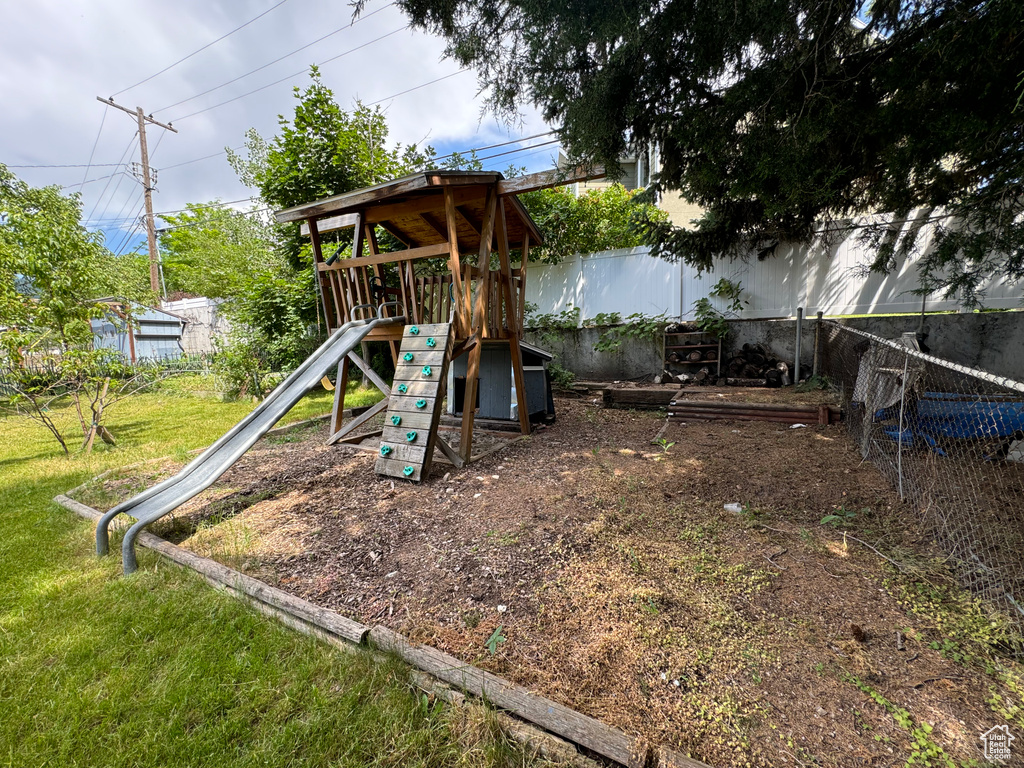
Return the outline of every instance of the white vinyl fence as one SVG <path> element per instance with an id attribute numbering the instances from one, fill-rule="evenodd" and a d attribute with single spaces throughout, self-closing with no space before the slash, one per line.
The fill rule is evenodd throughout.
<path id="1" fill-rule="evenodd" d="M 923 298 L 912 293 L 918 286 L 917 266 L 920 256 L 908 258 L 887 276 L 866 271 L 874 255 L 855 237 L 848 237 L 829 252 L 817 247 L 778 245 L 774 257 L 717 261 L 713 270 L 700 276 L 693 267 L 652 257 L 645 247 L 572 256 L 558 265 L 529 266 L 526 299 L 538 306 L 537 313 L 557 313 L 572 306 L 580 308 L 581 321 L 605 313 L 657 315 L 663 313 L 672 318 L 693 319 L 693 303 L 707 296 L 715 283 L 723 277 L 742 284 L 743 299 L 750 303 L 737 317 L 744 319 L 793 318 L 799 306 L 810 316 L 819 311 L 830 316 L 921 312 Z M 984 287 L 984 306 L 999 309 L 1012 309 L 1024 307 L 1024 283 L 1012 284 L 994 279 Z M 926 310 L 960 311 L 959 302 L 929 295 Z M 928 233 L 922 232 L 922 246 L 928 248 Z M 725 311 L 724 302 L 713 299 L 716 308 Z"/>

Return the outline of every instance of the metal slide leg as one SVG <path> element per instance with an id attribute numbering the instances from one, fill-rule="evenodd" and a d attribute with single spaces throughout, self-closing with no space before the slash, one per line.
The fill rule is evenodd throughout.
<path id="1" fill-rule="evenodd" d="M 109 533 L 108 529 L 111 522 L 119 513 L 119 504 L 104 514 L 97 523 L 96 532 L 96 551 L 99 556 L 107 555 L 109 551 Z"/>
<path id="2" fill-rule="evenodd" d="M 137 570 L 138 566 L 135 549 L 135 541 L 142 529 L 147 523 L 140 521 L 131 526 L 126 533 L 122 543 L 122 549 L 123 571 L 125 575 L 129 575 Z"/>

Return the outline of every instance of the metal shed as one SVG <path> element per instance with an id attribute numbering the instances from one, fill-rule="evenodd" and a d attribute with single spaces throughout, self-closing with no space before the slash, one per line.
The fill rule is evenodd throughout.
<path id="1" fill-rule="evenodd" d="M 110 309 L 103 317 L 92 320 L 95 349 L 106 348 L 116 350 L 133 364 L 143 360 L 172 360 L 181 358 L 184 353 L 181 340 L 188 320 L 170 312 L 113 298 L 105 298 L 97 301 L 108 305 Z M 125 310 L 130 304 L 130 313 Z"/>

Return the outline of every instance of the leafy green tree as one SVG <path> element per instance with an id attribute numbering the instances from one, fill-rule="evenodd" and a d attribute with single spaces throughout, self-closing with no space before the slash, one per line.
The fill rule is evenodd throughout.
<path id="1" fill-rule="evenodd" d="M 188 204 L 186 210 L 176 214 L 166 214 L 162 216 L 168 226 L 160 231 L 160 244 L 168 292 L 186 292 L 214 298 L 229 298 L 245 296 L 256 277 L 280 268 L 280 259 L 275 253 L 274 233 L 269 224 L 258 216 L 229 209 L 214 201 L 207 204 Z"/>
<path id="2" fill-rule="evenodd" d="M 87 232 L 80 222 L 81 206 L 78 196 L 64 197 L 57 186 L 34 188 L 19 179 L 4 166 L 0 164 L 0 325 L 7 327 L 5 336 L 37 329 L 46 329 L 61 346 L 69 347 L 90 341 L 92 336 L 90 320 L 103 311 L 95 302 L 105 253 L 100 234 Z"/>
<path id="3" fill-rule="evenodd" d="M 275 210 L 354 190 L 403 175 L 427 162 L 429 156 L 418 151 L 416 147 L 388 146 L 389 131 L 384 113 L 378 108 L 370 108 L 358 102 L 352 112 L 345 112 L 336 102 L 332 90 L 323 84 L 318 69 L 314 66 L 311 71 L 312 83 L 303 91 L 296 87 L 294 93 L 297 102 L 291 120 L 279 114 L 280 133 L 268 142 L 253 129 L 246 133 L 246 157 L 228 150 L 229 161 L 243 183 L 258 190 L 261 199 Z M 292 226 L 281 230 L 282 244 L 288 256 L 298 265 L 307 240 L 299 235 L 298 227 Z"/>
<path id="4" fill-rule="evenodd" d="M 447 37 L 449 56 L 476 69 L 496 111 L 512 116 L 525 100 L 538 104 L 576 158 L 602 162 L 614 171 L 626 150 L 658 146 L 662 163 L 654 191 L 677 190 L 707 211 L 694 230 L 676 229 L 665 221 L 648 224 L 659 253 L 708 269 L 715 256 L 739 256 L 753 248 L 768 256 L 779 240 L 812 241 L 822 224 L 840 232 L 859 214 L 880 214 L 866 233 L 878 247 L 874 269 L 887 270 L 917 245 L 920 221 L 932 219 L 937 226 L 934 249 L 924 262 L 922 276 L 925 288 L 943 287 L 969 304 L 978 301 L 977 284 L 994 273 L 1016 281 L 1024 277 L 1024 139 L 1018 102 L 1024 61 L 1024 5 L 1017 0 L 846 0 L 824 4 L 813 0 L 727 0 L 612 2 L 605 0 L 398 0 L 414 24 Z M 916 222 L 905 223 L 915 209 L 924 211 Z"/>
<path id="5" fill-rule="evenodd" d="M 138 251 L 118 255 L 104 249 L 99 256 L 99 266 L 93 288 L 97 297 L 115 297 L 144 304 L 151 304 L 157 301 L 150 288 L 149 275 L 149 256 Z"/>
<path id="6" fill-rule="evenodd" d="M 95 300 L 111 290 L 122 286 L 120 273 L 110 273 L 115 257 L 103 248 L 101 234 L 88 232 L 81 224 L 81 205 L 79 196 L 64 197 L 57 186 L 34 188 L 20 180 L 0 164 L 0 369 L 0 407 L 34 418 L 49 430 L 67 454 L 68 444 L 49 408 L 59 398 L 71 397 L 81 422 L 84 449 L 91 449 L 96 435 L 109 442 L 114 440 L 101 423 L 106 408 L 118 398 L 135 391 L 136 375 L 106 350 L 93 350 L 91 321 L 110 309 Z"/>
<path id="7" fill-rule="evenodd" d="M 627 191 L 620 183 L 605 188 L 589 190 L 578 196 L 563 187 L 526 193 L 520 198 L 544 234 L 546 243 L 543 247 L 531 250 L 531 260 L 556 263 L 573 254 L 632 247 L 647 244 L 645 238 L 632 223 L 640 216 L 649 221 L 661 222 L 667 220 L 667 214 L 649 203 L 636 203 L 636 192 Z"/>

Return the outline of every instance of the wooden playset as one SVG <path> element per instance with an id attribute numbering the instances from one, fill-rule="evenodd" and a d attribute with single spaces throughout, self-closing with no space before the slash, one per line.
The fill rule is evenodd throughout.
<path id="1" fill-rule="evenodd" d="M 275 216 L 280 223 L 301 222 L 301 232 L 311 238 L 322 310 L 330 331 L 381 307 L 405 321 L 372 330 L 364 340 L 387 342 L 397 370 L 392 388 L 375 373 L 364 356 L 352 351 L 339 363 L 331 425 L 331 443 L 356 440 L 355 430 L 387 408 L 376 472 L 417 481 L 428 476 L 435 446 L 458 467 L 471 459 L 474 419 L 482 345 L 508 344 L 519 427 L 524 435 L 531 430 L 521 347 L 529 250 L 543 241 L 540 231 L 517 197 L 520 193 L 579 181 L 595 174 L 552 171 L 506 180 L 500 173 L 487 171 L 428 171 L 280 211 Z M 461 409 L 461 431 L 457 452 L 437 433 L 450 362 L 463 354 L 468 355 Z M 351 364 L 386 395 L 380 403 L 343 424 L 345 392 Z M 343 246 L 328 254 L 320 238 L 324 233 L 351 228 L 350 256 L 339 259 Z M 405 249 L 381 251 L 377 229 L 402 245 Z M 423 268 L 429 259 L 445 259 L 447 272 Z M 520 251 L 519 266 L 513 266 L 511 252 Z"/>

